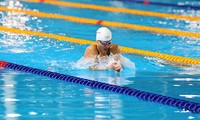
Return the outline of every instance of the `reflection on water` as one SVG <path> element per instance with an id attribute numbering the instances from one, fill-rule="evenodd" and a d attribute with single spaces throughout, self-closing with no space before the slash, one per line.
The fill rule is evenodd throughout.
<path id="1" fill-rule="evenodd" d="M 87 98 L 89 97 L 94 99 L 90 100 L 85 99 L 84 104 L 86 109 L 87 108 L 91 108 L 95 110 L 91 112 L 94 114 L 94 118 L 93 116 L 92 119 L 112 119 L 110 118 L 121 119 L 122 117 L 122 113 L 123 113 L 121 108 L 125 106 L 123 106 L 123 101 L 121 100 L 120 95 L 116 94 L 112 94 L 108 95 L 109 94 L 103 94 L 105 93 L 101 92 L 87 88 L 84 88 L 84 96 Z"/>
<path id="2" fill-rule="evenodd" d="M 58 81 L 53 80 L 46 77 L 42 77 L 28 74 L 17 74 L 9 71 L 8 75 L 6 74 L 2 74 L 4 83 L 2 88 L 4 96 L 3 96 L 5 111 L 5 119 L 10 117 L 19 118 L 24 118 L 47 117 L 56 118 L 60 117 L 68 119 L 127 119 L 131 117 L 138 116 L 141 118 L 145 117 L 140 113 L 147 113 L 146 116 L 155 116 L 156 113 L 160 115 L 159 119 L 164 118 L 171 119 L 171 116 L 178 116 L 173 111 L 181 113 L 181 112 L 175 108 L 157 105 L 155 106 L 147 102 L 136 100 L 131 97 L 125 96 L 118 94 L 109 92 L 102 90 L 92 89 L 89 87 Z M 88 72 L 86 73 L 81 73 L 80 76 L 88 75 L 87 77 L 93 79 L 104 82 L 112 84 L 123 85 L 124 83 L 123 77 L 113 71 L 114 72 L 104 71 L 91 71 L 83 70 Z M 142 84 L 140 85 L 152 90 L 151 91 L 157 88 L 165 87 L 165 91 L 161 91 L 158 93 L 166 94 L 171 90 L 170 95 L 179 90 L 172 90 L 168 88 L 170 84 L 158 84 L 159 80 L 152 83 L 148 76 L 148 80 L 142 80 L 134 81 Z M 190 115 L 188 111 L 188 114 L 184 113 L 181 118 L 185 115 Z M 160 81 L 163 82 L 163 76 Z M 146 85 L 150 85 L 150 87 L 144 86 Z M 137 87 L 136 84 L 134 84 L 134 87 Z M 15 83 L 18 81 L 20 84 Z M 151 110 L 154 109 L 154 111 Z"/>
<path id="3" fill-rule="evenodd" d="M 91 80 L 99 81 L 99 82 L 122 86 L 134 83 L 131 81 L 125 79 L 128 77 L 134 77 L 135 75 L 135 66 L 133 62 L 132 62 L 128 59 L 122 56 L 121 57 L 121 63 L 125 68 L 125 69 L 118 73 L 112 70 L 94 71 L 89 71 L 88 69 L 91 65 L 95 64 L 93 60 L 91 59 L 86 59 L 82 58 L 76 63 L 71 63 L 72 69 L 74 69 L 78 70 L 77 77 L 85 78 Z M 85 109 L 86 108 L 92 108 L 95 110 L 91 112 L 93 112 L 94 116 L 92 119 L 121 119 L 124 117 L 122 116 L 123 112 L 122 109 L 124 106 L 123 100 L 122 100 L 120 95 L 116 94 L 104 94 L 104 92 L 87 88 L 83 88 L 84 94 L 84 95 L 87 99 L 88 97 L 93 98 L 93 100 L 89 99 L 90 100 L 84 100 Z M 104 60 L 100 59 L 98 63 L 99 67 L 104 67 L 106 66 L 113 61 L 113 56 L 111 56 L 107 58 L 109 59 Z M 133 72 L 128 72 L 128 71 L 132 71 Z"/>
<path id="4" fill-rule="evenodd" d="M 9 120 L 12 118 L 13 120 L 17 119 L 17 117 L 21 116 L 20 114 L 16 113 L 16 102 L 20 100 L 16 99 L 16 93 L 15 89 L 16 83 L 14 79 L 14 78 L 17 74 L 15 72 L 11 72 L 8 74 L 5 73 L 1 75 L 2 77 L 2 81 L 4 81 L 4 84 L 2 88 L 4 95 L 3 99 L 4 99 L 5 114 L 4 119 Z"/>
<path id="5" fill-rule="evenodd" d="M 121 86 L 128 85 L 133 83 L 133 81 L 126 80 L 126 78 L 132 76 L 130 77 L 134 77 L 135 74 L 134 73 L 130 74 L 126 74 L 126 73 L 122 71 L 121 73 L 117 73 L 113 71 L 81 71 L 80 73 L 79 71 L 78 77 L 85 78 L 91 80 L 93 80 L 105 83 Z M 128 76 L 129 75 L 131 76 Z"/>

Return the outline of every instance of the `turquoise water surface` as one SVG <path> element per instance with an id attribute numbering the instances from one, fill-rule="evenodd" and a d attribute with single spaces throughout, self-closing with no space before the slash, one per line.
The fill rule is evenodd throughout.
<path id="1" fill-rule="evenodd" d="M 197 120 L 200 119 L 199 114 L 195 114 L 173 107 L 139 100 L 135 98 L 106 91 L 93 89 L 83 86 L 64 82 L 44 77 L 7 69 L 0 68 L 0 119 L 36 119 L 40 118 L 45 119 L 113 119 L 120 119 L 153 120 L 170 120 L 174 119 L 181 120 L 193 119 Z M 120 74 L 113 71 L 92 71 L 75 67 L 79 60 L 81 59 L 88 44 L 84 45 L 43 37 L 12 33 L 1 30 L 0 35 L 0 60 L 41 69 L 84 78 L 136 89 L 175 98 L 200 103 L 200 67 L 196 66 L 182 67 L 169 64 L 165 61 L 157 58 L 138 55 L 131 53 L 127 54 L 122 52 L 123 56 L 135 64 L 135 69 L 125 68 Z M 9 1 L 5 0 L 0 2 L 1 7 L 25 9 L 48 13 L 62 14 L 63 15 L 110 21 L 162 28 L 200 33 L 200 21 L 179 20 L 129 14 L 68 7 L 43 3 L 36 3 L 17 1 Z M 200 59 L 200 42 L 198 38 L 167 35 L 122 28 L 113 27 L 109 27 L 113 35 L 113 43 L 126 47 L 191 58 Z M 95 32 L 101 25 L 84 24 L 72 22 L 61 19 L 54 19 L 31 16 L 24 13 L 20 13 L 1 11 L 0 22 L 1 26 L 7 28 L 15 28 L 23 30 L 37 31 L 87 40 L 95 41 Z M 109 0 L 68 0 L 73 2 L 125 8 L 165 13 L 193 16 L 200 17 L 200 10 L 196 10 L 165 6 L 147 5 L 135 3 Z M 198 1 L 176 0 L 177 1 L 165 0 L 164 3 L 171 3 L 175 4 L 181 2 L 195 4 L 200 4 Z M 155 3 L 160 1 L 154 0 Z"/>

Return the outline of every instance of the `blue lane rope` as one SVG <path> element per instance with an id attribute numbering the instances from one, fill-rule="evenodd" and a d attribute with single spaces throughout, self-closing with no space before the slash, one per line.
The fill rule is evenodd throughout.
<path id="1" fill-rule="evenodd" d="M 195 6 L 187 5 L 183 5 L 168 3 L 154 2 L 152 2 L 149 0 L 118 0 L 116 1 L 130 2 L 140 3 L 144 4 L 146 1 L 146 4 L 157 5 L 164 6 L 177 7 L 182 8 L 186 8 L 190 9 L 199 10 L 200 8 L 200 6 Z"/>
<path id="2" fill-rule="evenodd" d="M 193 113 L 198 114 L 200 113 L 200 103 L 197 103 L 179 99 L 165 96 L 148 92 L 143 91 L 125 87 L 114 85 L 109 84 L 96 81 L 88 80 L 89 79 L 80 78 L 63 74 L 38 69 L 24 66 L 6 62 L 2 61 L 0 61 L 0 65 L 1 63 L 2 62 L 3 65 L 1 66 L 7 68 L 14 70 L 17 70 L 23 72 L 30 73 L 42 76 L 46 76 L 52 78 L 68 82 L 70 82 L 83 85 L 88 86 L 92 88 L 106 90 L 113 92 L 122 94 L 135 97 L 145 101 L 147 101 L 159 103 L 170 106 L 176 107 L 180 109 L 188 110 Z"/>

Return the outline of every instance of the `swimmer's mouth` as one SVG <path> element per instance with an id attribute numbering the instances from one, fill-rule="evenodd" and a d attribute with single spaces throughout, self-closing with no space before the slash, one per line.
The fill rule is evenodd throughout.
<path id="1" fill-rule="evenodd" d="M 109 48 L 106 46 L 104 46 L 103 49 L 106 50 Z"/>

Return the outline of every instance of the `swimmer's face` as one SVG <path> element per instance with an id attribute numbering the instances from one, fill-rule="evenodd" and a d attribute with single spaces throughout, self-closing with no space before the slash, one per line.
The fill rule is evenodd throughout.
<path id="1" fill-rule="evenodd" d="M 100 41 L 99 39 L 98 44 L 102 47 L 104 48 L 102 49 L 107 49 L 110 45 L 111 44 L 111 40 L 109 41 Z"/>

